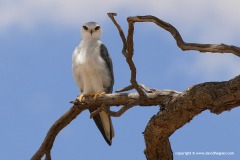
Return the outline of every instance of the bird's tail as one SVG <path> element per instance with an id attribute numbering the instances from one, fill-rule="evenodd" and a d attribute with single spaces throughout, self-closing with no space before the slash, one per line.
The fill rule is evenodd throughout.
<path id="1" fill-rule="evenodd" d="M 112 142 L 112 138 L 114 137 L 114 131 L 111 118 L 108 114 L 103 111 L 102 111 L 100 112 L 98 113 L 100 114 L 95 115 L 93 118 L 95 122 L 95 123 L 103 136 L 106 142 L 111 146 Z M 94 111 L 95 110 L 90 110 L 90 113 Z"/>

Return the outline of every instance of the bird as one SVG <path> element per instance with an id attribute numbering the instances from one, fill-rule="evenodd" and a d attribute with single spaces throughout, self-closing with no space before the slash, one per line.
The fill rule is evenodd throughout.
<path id="1" fill-rule="evenodd" d="M 81 31 L 82 39 L 79 45 L 75 49 L 72 56 L 72 69 L 75 81 L 77 85 L 81 92 L 79 96 L 79 100 L 82 101 L 86 97 L 91 96 L 95 99 L 99 96 L 108 93 L 112 93 L 114 82 L 114 77 L 112 61 L 107 48 L 101 41 L 102 30 L 100 26 L 97 22 L 87 22 L 82 26 Z M 114 137 L 114 130 L 111 118 L 105 111 L 101 111 L 96 114 L 93 118 L 97 126 L 108 145 L 111 146 L 112 142 L 112 138 Z M 97 109 L 89 109 L 90 113 L 94 112 Z"/>

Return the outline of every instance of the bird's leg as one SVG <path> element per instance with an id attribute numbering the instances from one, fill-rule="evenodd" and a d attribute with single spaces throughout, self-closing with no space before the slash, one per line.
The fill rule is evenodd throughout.
<path id="1" fill-rule="evenodd" d="M 107 94 L 104 92 L 97 92 L 99 93 L 95 93 L 83 94 L 79 95 L 78 99 L 79 99 L 80 102 L 82 102 L 82 100 L 86 97 L 93 97 L 95 101 L 99 96 L 105 95 L 103 94 Z"/>
<path id="2" fill-rule="evenodd" d="M 100 92 L 98 93 L 94 93 L 95 95 L 94 94 L 94 99 L 95 101 L 98 97 L 103 95 L 107 93 L 104 92 Z"/>
<path id="3" fill-rule="evenodd" d="M 85 97 L 94 97 L 96 95 L 94 93 L 90 93 L 88 94 L 83 94 L 79 95 L 78 100 L 79 98 L 79 100 L 81 103 L 84 98 L 85 100 Z"/>

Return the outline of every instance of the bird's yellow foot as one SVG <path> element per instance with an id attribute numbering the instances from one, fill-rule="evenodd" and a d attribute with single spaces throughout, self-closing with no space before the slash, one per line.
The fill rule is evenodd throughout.
<path id="1" fill-rule="evenodd" d="M 78 98 L 81 103 L 82 101 L 85 97 L 86 95 L 85 94 L 81 94 L 81 96 L 80 94 Z"/>
<path id="2" fill-rule="evenodd" d="M 82 102 L 82 100 L 86 97 L 93 97 L 95 101 L 99 96 L 105 95 L 103 94 L 107 94 L 104 92 L 101 92 L 97 93 L 83 94 L 79 95 L 78 99 L 79 99 L 80 102 Z"/>
<path id="3" fill-rule="evenodd" d="M 80 102 L 84 101 L 82 100 L 85 99 L 85 97 L 94 97 L 96 95 L 94 94 L 81 94 L 81 96 L 80 94 L 78 98 Z"/>
<path id="4" fill-rule="evenodd" d="M 95 101 L 98 97 L 103 95 L 107 93 L 104 92 L 100 92 L 98 93 L 94 93 L 95 95 L 94 94 L 94 99 Z"/>

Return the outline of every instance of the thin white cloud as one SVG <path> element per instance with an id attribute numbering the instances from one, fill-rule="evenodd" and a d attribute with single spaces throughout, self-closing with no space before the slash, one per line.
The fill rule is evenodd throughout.
<path id="1" fill-rule="evenodd" d="M 79 22 L 82 23 L 90 19 L 98 19 L 102 20 L 103 18 L 107 18 L 106 13 L 116 6 L 121 6 L 121 1 L 112 3 L 105 0 L 98 2 L 94 1 L 72 0 L 59 0 L 61 1 L 53 0 L 39 0 L 35 1 L 27 0 L 20 0 L 16 2 L 12 1 L 9 1 L 0 5 L 0 30 L 4 30 L 10 26 L 17 25 L 27 29 L 34 27 L 40 23 L 52 23 L 58 25 L 64 25 L 69 26 L 79 24 Z"/>
<path id="2" fill-rule="evenodd" d="M 74 25 L 79 24 L 79 21 L 85 21 L 93 18 L 102 20 L 107 18 L 106 13 L 113 11 L 119 11 L 119 14 L 132 15 L 138 15 L 151 14 L 164 19 L 170 20 L 175 23 L 177 22 L 182 24 L 182 27 L 192 31 L 197 26 L 202 26 L 217 28 L 212 26 L 216 23 L 221 30 L 224 26 L 236 29 L 240 27 L 240 21 L 236 21 L 236 18 L 240 13 L 239 9 L 240 5 L 240 1 L 236 0 L 203 0 L 199 1 L 183 0 L 151 0 L 147 2 L 143 2 L 134 0 L 133 1 L 121 0 L 111 1 L 105 0 L 99 1 L 67 0 L 38 0 L 34 1 L 28 0 L 24 0 L 12 1 L 10 0 L 5 2 L 1 2 L 0 11 L 1 31 L 12 25 L 29 26 L 35 26 L 39 21 L 44 22 L 52 22 L 57 24 Z"/>
<path id="3" fill-rule="evenodd" d="M 174 0 L 166 0 L 156 1 L 152 0 L 145 6 L 146 10 L 152 14 L 169 22 L 176 26 L 183 35 L 185 37 L 193 37 L 195 34 L 194 41 L 199 41 L 207 43 L 220 43 L 224 40 L 226 43 L 230 43 L 237 39 L 235 37 L 238 33 L 238 38 L 240 34 L 239 27 L 240 29 L 240 21 L 236 20 L 240 12 L 240 1 L 236 0 L 203 0 L 199 1 L 193 0 L 180 0 L 182 1 Z"/>
<path id="4" fill-rule="evenodd" d="M 240 41 L 240 21 L 237 20 L 240 13 L 240 0 L 203 0 L 199 1 L 193 0 L 152 0 L 141 2 L 143 1 L 132 0 L 134 1 L 122 0 L 109 1 L 107 0 L 98 1 L 68 0 L 38 0 L 34 1 L 30 0 L 22 0 L 12 1 L 11 0 L 4 2 L 0 2 L 0 32 L 3 32 L 12 26 L 19 26 L 28 29 L 33 29 L 41 23 L 50 23 L 67 27 L 72 26 L 79 26 L 86 21 L 93 20 L 97 20 L 101 23 L 106 20 L 110 21 L 105 13 L 115 11 L 121 16 L 150 15 L 154 15 L 174 25 L 179 30 L 183 37 L 187 42 L 206 43 L 220 43 L 233 44 Z M 194 63 L 198 65 L 198 70 L 189 71 L 189 73 L 200 72 L 208 72 L 208 76 L 219 74 L 224 67 L 228 68 L 226 74 L 231 71 L 233 71 L 232 75 L 237 74 L 240 64 L 235 61 L 236 57 L 227 57 L 211 56 L 203 59 L 199 57 Z"/>

